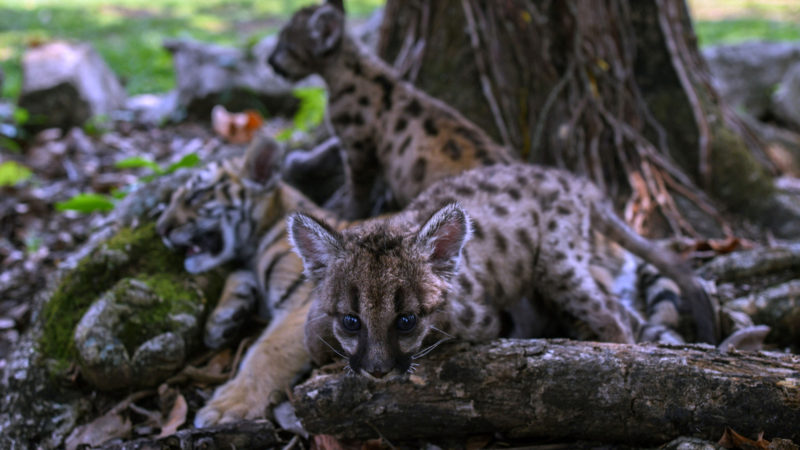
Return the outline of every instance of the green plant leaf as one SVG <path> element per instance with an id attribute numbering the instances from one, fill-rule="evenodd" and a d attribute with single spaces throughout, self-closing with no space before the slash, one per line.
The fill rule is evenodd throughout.
<path id="1" fill-rule="evenodd" d="M 302 88 L 297 88 L 293 90 L 293 95 L 300 100 L 300 105 L 293 119 L 293 123 L 295 128 L 302 131 L 306 131 L 320 124 L 324 117 L 326 106 L 326 93 L 324 89 L 320 87 L 304 87 Z"/>
<path id="2" fill-rule="evenodd" d="M 9 138 L 4 136 L 0 132 L 0 150 L 6 149 L 13 153 L 17 154 L 21 153 L 21 146 L 15 141 Z"/>
<path id="3" fill-rule="evenodd" d="M 275 135 L 275 139 L 280 142 L 284 142 L 290 140 L 293 134 L 294 130 L 293 128 L 286 128 L 281 131 Z"/>
<path id="4" fill-rule="evenodd" d="M 7 186 L 15 186 L 29 179 L 32 175 L 32 171 L 28 168 L 13 161 L 8 161 L 0 164 L 0 187 Z"/>
<path id="5" fill-rule="evenodd" d="M 163 174 L 164 170 L 156 163 L 146 158 L 138 156 L 134 156 L 120 160 L 115 163 L 115 167 L 121 169 L 150 168 L 155 174 Z"/>
<path id="6" fill-rule="evenodd" d="M 28 121 L 30 117 L 29 112 L 24 108 L 19 107 L 15 107 L 13 113 L 13 118 L 16 124 L 21 125 L 25 125 Z"/>
<path id="7" fill-rule="evenodd" d="M 113 199 L 118 200 L 125 198 L 129 192 L 130 186 L 125 186 L 121 188 L 114 188 L 110 191 L 110 195 Z"/>
<path id="8" fill-rule="evenodd" d="M 197 166 L 200 162 L 199 156 L 195 153 L 189 153 L 183 157 L 178 161 L 168 166 L 165 171 L 166 174 L 170 174 L 182 168 L 189 168 Z"/>
<path id="9" fill-rule="evenodd" d="M 81 193 L 64 202 L 58 202 L 55 206 L 58 211 L 74 210 L 83 213 L 89 213 L 97 211 L 107 212 L 112 210 L 115 204 L 111 198 L 103 195 L 92 193 Z"/>

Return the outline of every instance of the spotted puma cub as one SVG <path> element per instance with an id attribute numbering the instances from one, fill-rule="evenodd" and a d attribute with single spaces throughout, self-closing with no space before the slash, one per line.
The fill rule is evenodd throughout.
<path id="1" fill-rule="evenodd" d="M 443 340 L 453 337 L 477 342 L 500 336 L 505 311 L 517 310 L 521 299 L 545 298 L 551 305 L 585 323 L 601 340 L 633 344 L 638 320 L 615 298 L 599 288 L 589 271 L 594 249 L 590 246 L 590 230 L 597 228 L 674 279 L 693 306 L 701 339 L 712 340 L 715 325 L 708 296 L 689 270 L 674 254 L 655 251 L 653 246 L 626 226 L 613 212 L 605 197 L 592 183 L 562 171 L 526 165 L 484 167 L 435 184 L 397 216 L 369 221 L 340 232 L 302 212 L 289 218 L 289 237 L 304 264 L 306 274 L 317 286 L 305 330 L 305 342 L 315 362 L 322 362 L 338 354 L 346 358 L 352 370 L 378 378 L 412 370 L 416 361 Z M 522 328 L 535 317 L 513 314 L 511 327 Z"/>
<path id="2" fill-rule="evenodd" d="M 340 138 L 346 154 L 350 194 L 344 202 L 341 215 L 349 219 L 366 217 L 371 212 L 372 194 L 377 187 L 385 184 L 400 207 L 406 205 L 433 182 L 475 167 L 511 162 L 514 158 L 508 149 L 496 144 L 481 129 L 445 103 L 431 97 L 398 77 L 394 70 L 345 33 L 345 17 L 341 0 L 298 10 L 282 30 L 269 62 L 276 72 L 292 80 L 297 80 L 314 73 L 321 75 L 327 85 L 329 93 L 328 113 L 334 133 Z"/>

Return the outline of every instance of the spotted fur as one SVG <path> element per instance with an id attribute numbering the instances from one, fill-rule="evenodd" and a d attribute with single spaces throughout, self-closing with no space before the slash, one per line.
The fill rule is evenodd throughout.
<path id="1" fill-rule="evenodd" d="M 344 31 L 344 13 L 340 4 L 327 3 L 298 10 L 282 31 L 269 62 L 277 72 L 295 81 L 313 73 L 320 74 L 327 84 L 329 95 L 328 115 L 334 132 L 340 139 L 346 151 L 350 195 L 341 210 L 342 216 L 362 219 L 372 210 L 375 187 L 386 185 L 399 206 L 405 206 L 433 182 L 475 167 L 511 162 L 514 158 L 508 149 L 496 144 L 482 130 L 445 103 L 431 97 L 398 77 L 394 70 L 364 48 Z"/>
<path id="2" fill-rule="evenodd" d="M 676 279 L 685 295 L 701 308 L 711 306 L 702 286 L 674 254 L 663 252 L 625 226 L 597 188 L 588 181 L 562 171 L 521 164 L 477 169 L 435 184 L 398 215 L 369 221 L 339 232 L 313 217 L 297 213 L 290 218 L 289 237 L 304 263 L 306 273 L 317 287 L 305 333 L 307 347 L 316 361 L 331 357 L 332 351 L 346 357 L 351 369 L 377 378 L 413 370 L 413 363 L 440 341 L 450 337 L 479 342 L 501 336 L 508 311 L 527 310 L 529 314 L 513 314 L 511 326 L 522 330 L 539 317 L 531 317 L 549 309 L 573 318 L 586 325 L 594 337 L 610 342 L 633 343 L 644 324 L 637 314 L 596 282 L 592 274 L 593 252 L 591 230 L 599 230 Z M 713 333 L 712 315 L 696 315 L 700 333 Z M 520 299 L 539 300 L 528 308 L 520 307 Z M 530 330 L 533 335 L 541 335 L 541 330 Z"/>

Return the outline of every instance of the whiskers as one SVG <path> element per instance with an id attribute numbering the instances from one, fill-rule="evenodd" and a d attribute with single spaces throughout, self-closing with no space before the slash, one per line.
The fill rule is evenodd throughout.
<path id="1" fill-rule="evenodd" d="M 336 354 L 345 360 L 349 360 L 349 358 L 340 352 L 338 351 L 331 345 L 320 336 L 317 336 L 320 341 L 324 344 Z"/>
<path id="2" fill-rule="evenodd" d="M 419 366 L 419 364 L 417 363 L 411 363 L 408 369 L 407 368 L 407 373 L 412 374 L 416 371 Z"/>
<path id="3" fill-rule="evenodd" d="M 310 323 L 324 318 L 328 316 L 329 315 L 324 313 L 312 318 L 307 319 L 307 323 Z"/>
<path id="4" fill-rule="evenodd" d="M 445 335 L 445 337 L 440 339 L 440 340 L 411 356 L 411 359 L 414 360 L 421 358 L 425 356 L 436 348 L 441 344 L 448 341 L 455 339 L 454 336 L 446 332 L 435 327 L 431 326 L 431 329 Z"/>

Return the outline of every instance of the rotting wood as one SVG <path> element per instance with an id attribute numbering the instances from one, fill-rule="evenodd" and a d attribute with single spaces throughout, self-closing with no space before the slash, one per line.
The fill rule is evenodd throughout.
<path id="1" fill-rule="evenodd" d="M 413 438 L 436 438 L 500 432 L 510 438 L 573 439 L 634 445 L 662 444 L 681 435 L 716 440 L 727 425 L 743 434 L 765 433 L 765 437 L 800 438 L 800 356 L 735 352 L 723 354 L 708 346 L 642 346 L 561 340 L 501 340 L 481 345 L 456 344 L 425 359 L 414 374 L 397 380 L 380 382 L 339 372 L 319 375 L 295 388 L 293 404 L 306 429 L 313 434 L 329 434 L 363 440 L 380 436 L 391 441 Z"/>

